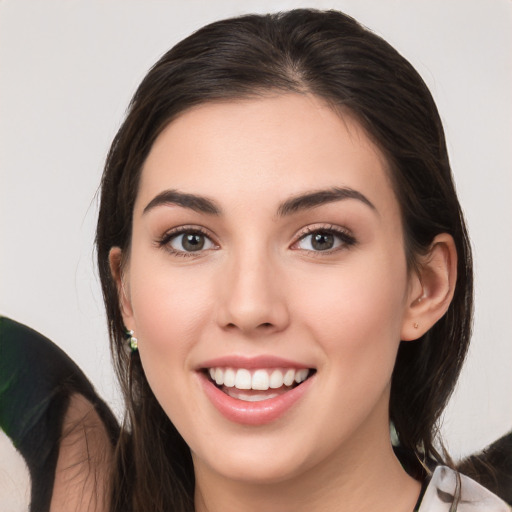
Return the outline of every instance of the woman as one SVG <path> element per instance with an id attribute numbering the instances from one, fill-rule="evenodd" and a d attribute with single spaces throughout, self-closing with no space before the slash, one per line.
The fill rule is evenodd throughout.
<path id="1" fill-rule="evenodd" d="M 450 472 L 441 471 L 422 496 L 434 466 L 448 462 L 435 446 L 436 424 L 457 379 L 468 346 L 472 306 L 472 264 L 465 226 L 453 185 L 441 123 L 431 95 L 415 70 L 387 43 L 341 13 L 299 10 L 277 15 L 244 17 L 210 24 L 175 46 L 152 68 L 136 92 L 125 121 L 114 140 L 103 176 L 97 235 L 98 260 L 116 365 L 128 408 L 125 428 L 116 449 L 112 508 L 120 510 L 339 510 L 340 502 L 348 510 L 432 510 L 437 485 L 449 508 L 466 500 L 465 490 L 474 486 Z M 488 510 L 502 510 L 503 502 L 482 491 Z M 390 419 L 398 436 L 397 459 L 389 438 Z M 445 492 L 441 483 L 452 479 L 455 484 Z"/>
<path id="2" fill-rule="evenodd" d="M 100 264 L 119 372 L 125 388 L 129 416 L 120 440 L 115 419 L 73 363 L 34 332 L 4 318 L 0 319 L 0 426 L 14 442 L 30 469 L 31 510 L 239 510 L 338 509 L 341 502 L 346 509 L 446 510 L 452 507 L 502 511 L 504 503 L 443 465 L 451 462 L 433 444 L 436 421 L 453 387 L 467 345 L 471 306 L 471 262 L 458 205 L 453 189 L 439 120 L 430 96 L 415 71 L 385 43 L 342 14 L 300 11 L 273 17 L 248 17 L 208 26 L 172 50 L 148 75 L 114 144 L 105 173 L 98 237 Z M 390 418 L 396 434 L 392 451 L 389 434 Z M 481 466 L 463 468 L 480 478 Z"/>

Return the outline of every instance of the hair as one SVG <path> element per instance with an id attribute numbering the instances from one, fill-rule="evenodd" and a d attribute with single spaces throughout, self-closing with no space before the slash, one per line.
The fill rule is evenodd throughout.
<path id="1" fill-rule="evenodd" d="M 435 236 L 446 232 L 453 237 L 458 255 L 456 288 L 452 302 L 446 314 L 419 340 L 400 344 L 391 384 L 390 417 L 398 434 L 404 464 L 413 477 L 425 478 L 425 462 L 445 462 L 436 443 L 439 418 L 455 386 L 469 344 L 473 301 L 472 260 L 463 215 L 455 192 L 441 120 L 428 88 L 410 63 L 385 41 L 350 17 L 340 12 L 298 9 L 283 13 L 264 15 L 248 15 L 216 22 L 202 28 L 173 47 L 152 67 L 138 88 L 130 104 L 126 117 L 111 146 L 101 184 L 101 200 L 96 239 L 99 270 L 107 315 L 113 358 L 126 403 L 126 421 L 117 447 L 113 481 L 113 509 L 193 511 L 194 476 L 190 450 L 160 406 L 148 384 L 138 354 L 130 354 L 127 348 L 117 289 L 109 265 L 109 252 L 112 247 L 120 247 L 125 258 L 130 252 L 133 210 L 143 164 L 155 140 L 166 126 L 180 114 L 194 106 L 208 102 L 256 97 L 271 93 L 291 93 L 312 94 L 322 99 L 336 111 L 354 116 L 387 158 L 394 191 L 401 209 L 407 262 L 411 272 L 418 268 L 419 256 L 427 253 Z"/>

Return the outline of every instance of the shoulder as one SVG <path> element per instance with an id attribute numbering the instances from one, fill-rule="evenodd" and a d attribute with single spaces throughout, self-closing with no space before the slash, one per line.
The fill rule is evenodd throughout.
<path id="1" fill-rule="evenodd" d="M 500 498 L 472 479 L 445 466 L 438 466 L 435 470 L 427 487 L 423 496 L 418 512 L 450 512 L 454 503 L 458 512 L 511 512 L 512 509 Z"/>
<path id="2" fill-rule="evenodd" d="M 0 503 L 14 503 L 24 510 L 30 502 L 30 510 L 104 510 L 112 455 L 119 432 L 117 421 L 107 404 L 103 402 L 79 367 L 57 346 L 44 336 L 24 325 L 0 316 Z"/>

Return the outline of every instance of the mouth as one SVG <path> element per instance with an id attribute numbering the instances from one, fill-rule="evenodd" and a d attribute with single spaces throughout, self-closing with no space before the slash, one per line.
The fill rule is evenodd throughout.
<path id="1" fill-rule="evenodd" d="M 279 397 L 300 386 L 315 374 L 316 370 L 312 368 L 277 367 L 273 368 L 239 368 L 216 366 L 202 369 L 202 371 L 208 380 L 219 390 L 231 398 L 246 402 L 259 402 Z"/>

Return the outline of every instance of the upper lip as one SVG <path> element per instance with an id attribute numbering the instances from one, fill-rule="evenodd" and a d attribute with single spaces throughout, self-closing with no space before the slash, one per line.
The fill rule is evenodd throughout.
<path id="1" fill-rule="evenodd" d="M 262 368 L 292 368 L 296 369 L 309 368 L 313 366 L 295 361 L 275 356 L 269 355 L 252 356 L 252 357 L 229 355 L 207 360 L 198 365 L 198 370 L 209 368 L 223 367 L 251 369 Z"/>

